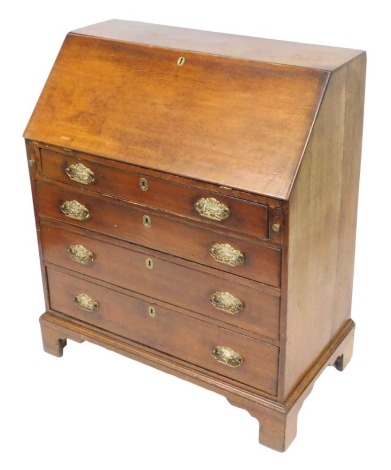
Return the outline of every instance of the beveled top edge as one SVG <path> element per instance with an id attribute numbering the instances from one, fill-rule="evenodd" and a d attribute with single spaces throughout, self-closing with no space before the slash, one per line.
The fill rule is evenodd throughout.
<path id="1" fill-rule="evenodd" d="M 214 55 L 219 55 L 238 59 L 264 62 L 316 69 L 331 72 L 362 53 L 364 51 L 335 47 L 300 43 L 238 35 L 205 31 L 146 23 L 113 19 L 74 30 L 70 34 L 98 37 L 110 40 L 127 42 Z"/>

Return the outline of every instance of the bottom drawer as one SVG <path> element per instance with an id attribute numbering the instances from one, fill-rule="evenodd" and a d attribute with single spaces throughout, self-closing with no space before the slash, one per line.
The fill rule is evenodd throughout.
<path id="1" fill-rule="evenodd" d="M 200 320 L 185 314 L 170 310 L 157 303 L 152 304 L 139 299 L 78 278 L 53 269 L 47 268 L 49 288 L 50 308 L 106 330 L 120 335 L 142 344 L 260 390 L 272 395 L 276 395 L 279 348 Z"/>

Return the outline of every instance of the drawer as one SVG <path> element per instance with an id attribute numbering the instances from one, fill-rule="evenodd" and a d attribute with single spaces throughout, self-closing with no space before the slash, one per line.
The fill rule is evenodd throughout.
<path id="1" fill-rule="evenodd" d="M 232 281 L 159 258 L 159 253 L 148 250 L 141 252 L 108 243 L 58 227 L 41 224 L 41 235 L 44 260 L 130 290 L 144 294 L 227 323 L 278 340 L 279 330 L 279 297 Z M 80 247 L 87 249 L 89 253 L 85 254 Z M 79 256 L 77 249 L 76 244 L 79 248 Z"/>
<path id="2" fill-rule="evenodd" d="M 276 395 L 279 348 L 186 315 L 166 308 L 158 303 L 150 303 L 52 269 L 47 269 L 51 309 L 60 312 L 170 355 L 186 361 L 239 382 L 243 383 L 272 395 Z M 227 358 L 234 367 L 220 362 L 214 357 L 213 352 L 217 356 Z M 79 298 L 79 302 L 82 308 L 76 304 L 75 297 L 82 295 L 89 297 Z M 225 351 L 220 348 L 230 348 L 233 352 Z"/>
<path id="3" fill-rule="evenodd" d="M 267 247 L 215 232 L 199 226 L 188 224 L 155 212 L 132 205 L 96 196 L 86 192 L 66 191 L 59 187 L 42 182 L 37 182 L 38 214 L 128 241 L 203 264 L 267 284 L 278 287 L 280 283 L 280 268 L 281 250 Z M 64 215 L 60 208 L 67 201 L 76 201 L 88 210 L 88 219 L 80 221 Z M 87 212 L 82 208 L 82 217 L 87 216 Z"/>
<path id="4" fill-rule="evenodd" d="M 133 172 L 120 169 L 93 161 L 81 159 L 74 156 L 61 154 L 50 150 L 42 149 L 41 154 L 43 175 L 47 178 L 57 181 L 81 187 L 97 192 L 131 201 L 188 218 L 205 222 L 228 229 L 250 234 L 262 238 L 268 238 L 268 206 L 226 196 L 216 193 Z M 219 218 L 223 217 L 223 220 L 214 220 L 209 217 Z M 220 204 L 213 201 L 217 200 Z"/>

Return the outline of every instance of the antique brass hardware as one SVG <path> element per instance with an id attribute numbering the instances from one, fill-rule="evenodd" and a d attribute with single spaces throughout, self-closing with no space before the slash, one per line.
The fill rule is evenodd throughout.
<path id="1" fill-rule="evenodd" d="M 87 265 L 91 263 L 94 259 L 94 256 L 92 252 L 83 246 L 81 245 L 70 245 L 67 251 L 68 256 L 74 261 L 78 263 L 83 265 Z"/>
<path id="2" fill-rule="evenodd" d="M 141 190 L 143 191 L 147 191 L 148 189 L 148 182 L 146 178 L 142 177 L 141 177 L 139 181 L 139 185 Z"/>
<path id="3" fill-rule="evenodd" d="M 99 306 L 99 304 L 86 294 L 76 294 L 74 298 L 74 302 L 78 307 L 82 309 L 90 312 L 94 312 L 98 310 Z"/>
<path id="4" fill-rule="evenodd" d="M 149 306 L 148 309 L 148 313 L 149 317 L 153 318 L 156 317 L 156 310 L 153 306 Z"/>
<path id="5" fill-rule="evenodd" d="M 213 357 L 219 362 L 234 368 L 236 368 L 243 364 L 244 360 L 241 355 L 230 348 L 225 346 L 216 346 L 212 351 Z"/>
<path id="6" fill-rule="evenodd" d="M 70 201 L 65 201 L 60 207 L 61 212 L 66 216 L 72 219 L 83 221 L 89 219 L 90 215 L 89 211 L 86 207 L 75 200 Z"/>
<path id="7" fill-rule="evenodd" d="M 65 172 L 70 179 L 79 183 L 87 185 L 95 181 L 95 176 L 92 170 L 80 163 L 72 164 L 64 170 Z"/>
<path id="8" fill-rule="evenodd" d="M 274 232 L 278 232 L 280 229 L 280 224 L 274 224 L 272 225 L 272 229 Z"/>
<path id="9" fill-rule="evenodd" d="M 182 66 L 184 65 L 186 60 L 185 57 L 182 56 L 178 58 L 177 63 L 178 66 Z"/>
<path id="10" fill-rule="evenodd" d="M 213 220 L 220 221 L 227 219 L 230 215 L 230 211 L 228 207 L 224 204 L 214 198 L 200 198 L 195 204 L 194 206 L 198 213 L 202 216 Z"/>
<path id="11" fill-rule="evenodd" d="M 150 270 L 152 270 L 154 265 L 153 260 L 150 258 L 146 258 L 145 264 L 147 269 Z"/>
<path id="12" fill-rule="evenodd" d="M 143 218 L 143 224 L 146 228 L 150 228 L 152 224 L 152 221 L 150 216 L 146 215 L 144 215 Z"/>
<path id="13" fill-rule="evenodd" d="M 215 243 L 210 249 L 210 255 L 218 262 L 231 266 L 238 266 L 244 262 L 244 254 L 239 251 L 228 244 L 223 244 Z"/>
<path id="14" fill-rule="evenodd" d="M 244 309 L 244 305 L 242 301 L 231 294 L 227 292 L 216 292 L 211 295 L 210 300 L 213 306 L 217 309 L 225 312 L 232 315 L 236 315 L 240 313 Z"/>

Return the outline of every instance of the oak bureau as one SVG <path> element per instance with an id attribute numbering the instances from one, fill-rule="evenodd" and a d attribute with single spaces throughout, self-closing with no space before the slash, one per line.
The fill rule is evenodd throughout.
<path id="1" fill-rule="evenodd" d="M 366 55 L 361 51 L 284 42 L 113 20 L 68 33 L 25 132 L 47 309 L 40 319 L 44 350 L 60 357 L 67 340 L 90 341 L 224 395 L 233 404 L 249 411 L 260 423 L 260 443 L 283 452 L 295 437 L 298 411 L 317 377 L 328 364 L 342 371 L 352 355 L 354 324 L 350 317 L 362 128 Z"/>

